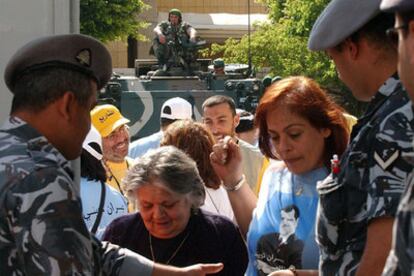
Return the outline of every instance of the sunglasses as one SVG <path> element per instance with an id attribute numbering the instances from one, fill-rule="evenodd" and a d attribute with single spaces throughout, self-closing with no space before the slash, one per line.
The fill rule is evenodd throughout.
<path id="1" fill-rule="evenodd" d="M 398 30 L 408 30 L 408 25 L 403 25 L 401 26 L 395 27 L 387 29 L 386 32 L 387 37 L 393 42 L 393 43 L 398 44 L 398 41 L 399 37 Z"/>

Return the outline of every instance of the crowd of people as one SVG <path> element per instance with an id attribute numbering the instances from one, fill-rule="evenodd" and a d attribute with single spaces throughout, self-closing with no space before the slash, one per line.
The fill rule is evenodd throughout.
<path id="1" fill-rule="evenodd" d="M 249 275 L 282 275 L 286 276 L 329 275 L 412 275 L 414 271 L 413 243 L 414 135 L 413 101 L 414 97 L 414 6 L 413 0 L 332 0 L 316 20 L 308 41 L 309 50 L 323 51 L 333 60 L 340 78 L 358 100 L 369 102 L 366 113 L 355 122 L 314 80 L 303 76 L 288 76 L 269 82 L 254 115 L 238 109 L 232 98 L 218 94 L 206 99 L 202 106 L 202 122 L 195 122 L 191 104 L 179 97 L 166 100 L 160 111 L 160 132 L 130 143 L 128 121 L 114 105 L 96 105 L 96 93 L 108 82 L 112 68 L 110 54 L 102 43 L 88 36 L 76 34 L 47 36 L 31 41 L 16 52 L 9 60 L 4 75 L 5 83 L 13 95 L 10 115 L 0 129 L 0 275 Z M 69 160 L 81 159 L 81 180 L 78 186 Z M 182 23 L 181 11 L 171 10 L 168 26 Z M 181 30 L 193 41 L 195 35 L 189 27 Z M 164 44 L 164 33 L 157 34 L 157 43 Z M 155 53 L 163 60 L 162 46 Z M 215 66 L 222 68 L 225 64 L 220 59 Z"/>

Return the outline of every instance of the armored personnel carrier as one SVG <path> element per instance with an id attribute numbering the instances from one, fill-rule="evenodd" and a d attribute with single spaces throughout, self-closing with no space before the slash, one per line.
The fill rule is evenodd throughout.
<path id="1" fill-rule="evenodd" d="M 99 96 L 102 101 L 116 105 L 124 116 L 131 121 L 130 125 L 131 141 L 151 134 L 158 131 L 160 127 L 160 110 L 165 101 L 173 97 L 180 97 L 185 99 L 193 105 L 193 110 L 196 120 L 200 121 L 202 113 L 201 107 L 204 100 L 211 96 L 219 94 L 232 97 L 235 101 L 237 107 L 254 112 L 263 91 L 261 80 L 249 76 L 249 69 L 247 65 L 239 64 L 226 64 L 225 69 L 226 75 L 214 75 L 210 59 L 199 59 L 194 63 L 184 66 L 170 66 L 166 69 L 159 66 L 155 60 L 136 60 L 135 68 L 136 76 L 125 76 L 114 73 L 106 88 L 102 90 Z"/>

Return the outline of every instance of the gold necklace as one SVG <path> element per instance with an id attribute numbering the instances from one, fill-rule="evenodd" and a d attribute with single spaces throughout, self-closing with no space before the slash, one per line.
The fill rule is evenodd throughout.
<path id="1" fill-rule="evenodd" d="M 181 242 L 177 248 L 166 262 L 165 264 L 168 265 L 173 258 L 174 258 L 185 242 L 190 234 L 190 232 L 187 233 L 187 234 Z M 156 262 L 154 253 L 152 243 L 152 235 L 148 232 L 149 237 L 149 241 L 151 256 L 153 261 Z"/>

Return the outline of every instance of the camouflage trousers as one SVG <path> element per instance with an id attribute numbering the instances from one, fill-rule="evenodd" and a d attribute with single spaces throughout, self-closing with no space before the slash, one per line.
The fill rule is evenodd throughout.
<path id="1" fill-rule="evenodd" d="M 158 41 L 158 37 L 153 40 L 152 46 L 152 50 L 154 55 L 157 59 L 159 64 L 167 64 L 171 54 L 170 51 L 170 49 L 167 44 L 168 43 L 162 44 Z"/>

